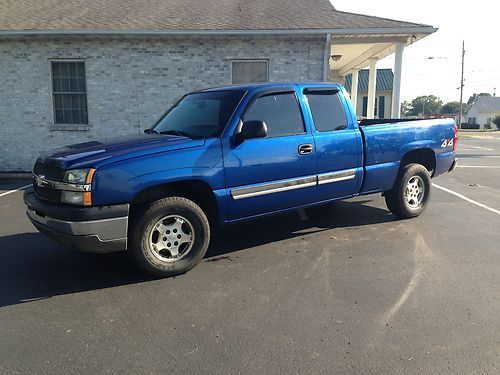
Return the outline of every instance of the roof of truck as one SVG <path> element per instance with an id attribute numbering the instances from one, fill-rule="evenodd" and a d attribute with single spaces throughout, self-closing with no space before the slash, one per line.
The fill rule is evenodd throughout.
<path id="1" fill-rule="evenodd" d="M 244 91 L 248 91 L 253 89 L 260 88 L 264 89 L 268 88 L 270 89 L 275 88 L 295 86 L 299 85 L 300 86 L 314 86 L 337 87 L 340 85 L 332 82 L 294 82 L 292 81 L 288 82 L 284 82 L 275 82 L 253 83 L 237 84 L 207 88 L 207 89 L 200 90 L 201 92 L 218 91 L 227 90 Z"/>

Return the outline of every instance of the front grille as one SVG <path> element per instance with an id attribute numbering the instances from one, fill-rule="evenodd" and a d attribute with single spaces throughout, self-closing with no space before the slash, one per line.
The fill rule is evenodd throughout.
<path id="1" fill-rule="evenodd" d="M 49 180 L 57 181 L 61 181 L 65 172 L 57 166 L 49 164 L 40 159 L 38 159 L 33 170 L 34 174 Z M 44 187 L 38 186 L 34 181 L 33 185 L 35 192 L 42 198 L 49 201 L 56 202 L 60 202 L 60 191 L 55 189 Z"/>
<path id="2" fill-rule="evenodd" d="M 33 183 L 34 189 L 37 194 L 42 198 L 49 201 L 54 202 L 59 202 L 60 200 L 60 190 L 53 189 L 39 186 L 35 183 Z"/>
<path id="3" fill-rule="evenodd" d="M 38 176 L 44 176 L 45 179 L 56 181 L 61 181 L 64 173 L 65 172 L 55 165 L 49 164 L 40 159 L 38 159 L 35 165 L 34 169 L 34 173 Z"/>

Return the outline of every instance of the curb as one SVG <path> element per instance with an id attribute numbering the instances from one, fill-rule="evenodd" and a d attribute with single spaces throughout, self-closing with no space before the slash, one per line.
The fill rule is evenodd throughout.
<path id="1" fill-rule="evenodd" d="M 15 179 L 31 179 L 32 175 L 31 172 L 0 172 L 0 180 Z"/>

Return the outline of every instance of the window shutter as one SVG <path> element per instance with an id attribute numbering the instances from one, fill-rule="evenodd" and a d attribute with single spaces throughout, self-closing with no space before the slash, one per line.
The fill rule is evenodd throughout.
<path id="1" fill-rule="evenodd" d="M 367 110 L 368 98 L 367 96 L 363 96 L 362 114 L 363 117 L 365 117 L 367 116 Z"/>
<path id="2" fill-rule="evenodd" d="M 385 96 L 380 96 L 378 102 L 378 118 L 380 119 L 384 119 L 385 117 Z"/>

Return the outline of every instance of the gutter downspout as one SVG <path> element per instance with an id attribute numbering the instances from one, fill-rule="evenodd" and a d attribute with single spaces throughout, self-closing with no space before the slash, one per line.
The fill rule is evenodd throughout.
<path id="1" fill-rule="evenodd" d="M 327 33 L 326 35 L 326 39 L 325 43 L 323 61 L 323 72 L 322 79 L 323 83 L 328 81 L 330 69 L 329 62 L 331 51 L 331 33 Z"/>

